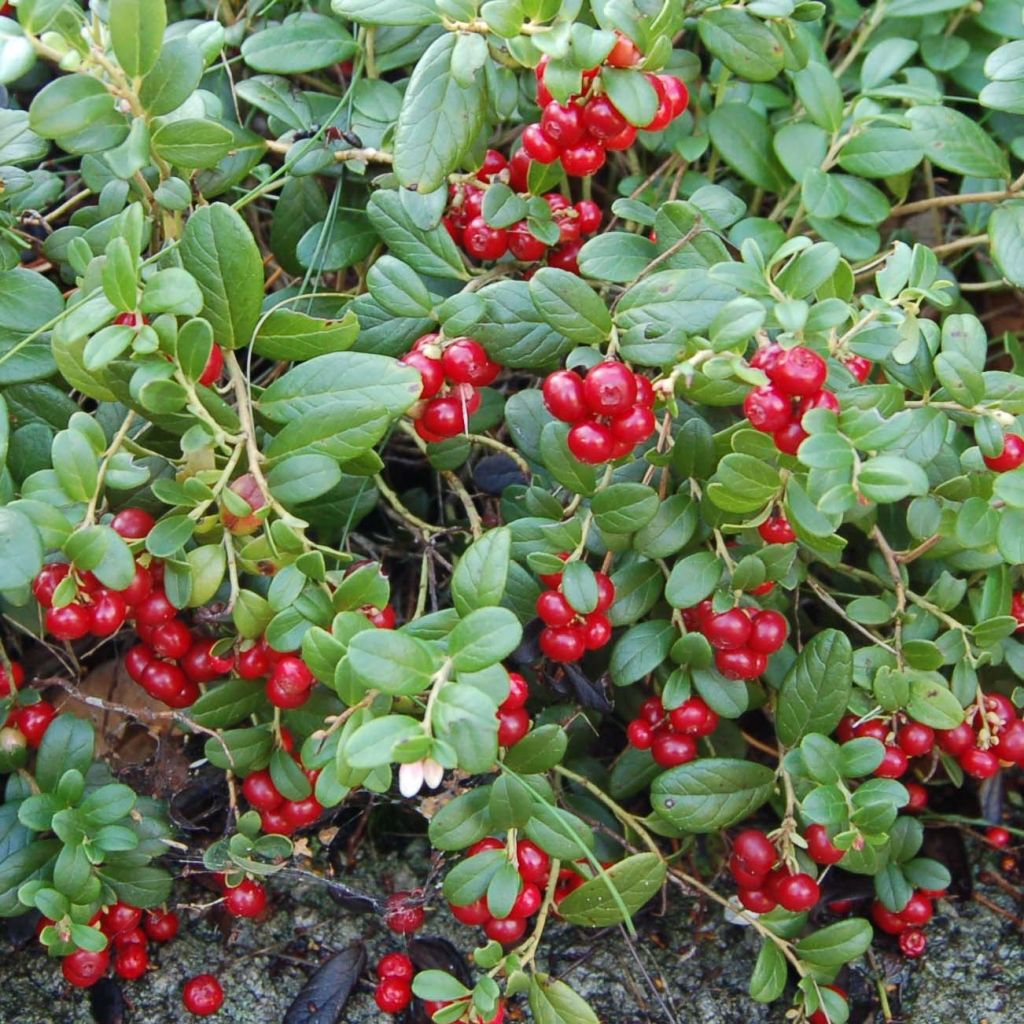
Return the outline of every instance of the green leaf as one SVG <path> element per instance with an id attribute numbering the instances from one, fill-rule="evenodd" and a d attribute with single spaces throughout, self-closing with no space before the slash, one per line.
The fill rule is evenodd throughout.
<path id="1" fill-rule="evenodd" d="M 394 169 L 400 183 L 425 193 L 443 185 L 447 175 L 456 168 L 483 124 L 485 107 L 481 75 L 461 84 L 454 77 L 452 65 L 459 39 L 458 33 L 444 33 L 431 44 L 417 63 L 406 90 L 396 128 Z"/>
<path id="2" fill-rule="evenodd" d="M 449 635 L 448 645 L 455 669 L 459 672 L 470 672 L 479 671 L 501 661 L 517 647 L 522 637 L 522 628 L 514 613 L 505 608 L 495 607 L 484 607 L 471 612 L 462 619 Z"/>
<path id="3" fill-rule="evenodd" d="M 780 689 L 776 725 L 779 740 L 786 746 L 795 746 L 806 734 L 814 732 L 827 735 L 835 728 L 846 709 L 853 682 L 852 647 L 846 634 L 830 629 L 817 634 L 802 651 L 786 676 Z"/>
<path id="4" fill-rule="evenodd" d="M 918 673 L 910 679 L 910 697 L 906 709 L 913 719 L 931 727 L 944 730 L 953 729 L 963 721 L 964 714 L 959 702 L 950 690 L 942 676 L 937 673 Z"/>
<path id="5" fill-rule="evenodd" d="M 127 137 L 129 129 L 125 117 L 116 108 L 104 85 L 97 79 L 80 75 L 69 75 L 53 80 L 36 94 L 29 107 L 29 128 L 41 137 L 58 141 L 62 149 L 77 154 L 100 152 L 116 147 Z"/>
<path id="6" fill-rule="evenodd" d="M 839 165 L 851 174 L 869 178 L 885 178 L 906 172 L 916 167 L 924 155 L 924 150 L 916 136 L 908 130 L 890 127 L 871 127 L 854 137 L 844 145 L 839 155 Z"/>
<path id="7" fill-rule="evenodd" d="M 381 190 L 374 193 L 367 206 L 367 213 L 371 223 L 393 256 L 416 269 L 421 275 L 446 279 L 466 279 L 466 272 L 459 251 L 446 229 L 441 226 L 425 229 L 416 224 L 397 192 Z"/>
<path id="8" fill-rule="evenodd" d="M 586 1000 L 565 982 L 555 981 L 542 974 L 531 975 L 528 999 L 529 1006 L 536 1024 L 600 1024 L 598 1017 Z"/>
<path id="9" fill-rule="evenodd" d="M 76 769 L 84 776 L 92 765 L 95 733 L 90 721 L 67 714 L 61 714 L 51 723 L 44 734 L 38 750 L 35 772 L 36 780 L 42 792 L 52 792 L 65 772 Z"/>
<path id="10" fill-rule="evenodd" d="M 97 526 L 81 527 L 68 538 L 64 545 L 64 552 L 79 570 L 93 572 L 104 585 L 116 590 L 125 589 L 135 576 L 135 562 L 131 550 L 123 539 L 109 526 Z"/>
<path id="11" fill-rule="evenodd" d="M 595 520 L 600 529 L 614 534 L 628 534 L 645 526 L 654 518 L 659 506 L 658 494 L 652 487 L 638 483 L 614 484 L 599 491 L 592 500 L 591 505 Z"/>
<path id="12" fill-rule="evenodd" d="M 657 93 L 644 74 L 637 70 L 606 67 L 601 71 L 601 82 L 611 102 L 629 123 L 642 128 L 653 120 L 657 111 L 659 101 Z"/>
<path id="13" fill-rule="evenodd" d="M 707 833 L 718 831 L 746 818 L 767 800 L 774 786 L 775 776 L 771 769 L 753 762 L 718 758 L 704 758 L 666 771 L 651 786 L 652 805 L 658 814 L 676 828 L 686 832 Z"/>
<path id="14" fill-rule="evenodd" d="M 553 723 L 534 727 L 523 739 L 506 751 L 503 762 L 509 769 L 522 774 L 538 774 L 549 770 L 562 761 L 568 745 L 568 736 L 562 727 Z"/>
<path id="15" fill-rule="evenodd" d="M 111 0 L 108 11 L 108 21 L 114 53 L 120 65 L 130 77 L 145 76 L 156 63 L 162 46 L 163 36 L 167 23 L 167 14 L 164 0 Z"/>
<path id="16" fill-rule="evenodd" d="M 350 311 L 337 319 L 319 319 L 291 309 L 279 308 L 274 310 L 261 321 L 253 343 L 253 350 L 258 354 L 273 360 L 299 362 L 320 355 L 349 350 L 360 332 L 356 315 Z"/>
<path id="17" fill-rule="evenodd" d="M 608 281 L 625 283 L 633 280 L 640 275 L 657 255 L 657 247 L 647 237 L 623 232 L 607 232 L 598 235 L 585 243 L 578 256 L 579 267 L 583 276 Z"/>
<path id="18" fill-rule="evenodd" d="M 110 886 L 121 901 L 140 908 L 154 907 L 165 903 L 170 895 L 172 878 L 168 872 L 161 868 L 130 863 L 111 864 L 97 870 L 98 877 Z"/>
<path id="19" fill-rule="evenodd" d="M 186 118 L 165 123 L 154 132 L 151 140 L 153 148 L 157 154 L 173 166 L 190 169 L 215 167 L 234 146 L 234 135 L 229 129 L 212 121 Z"/>
<path id="20" fill-rule="evenodd" d="M 699 35 L 706 48 L 734 73 L 750 81 L 769 81 L 777 76 L 783 67 L 784 57 L 782 45 L 765 22 L 739 9 L 727 7 L 704 11 L 697 21 Z"/>
<path id="21" fill-rule="evenodd" d="M 183 105 L 199 86 L 204 70 L 203 56 L 198 47 L 187 37 L 179 37 L 166 41 L 155 64 L 143 79 L 139 92 L 139 100 L 150 115 L 159 116 L 170 113 Z"/>
<path id="22" fill-rule="evenodd" d="M 23 883 L 44 874 L 44 869 L 53 862 L 62 848 L 61 842 L 56 839 L 36 840 L 5 856 L 0 862 L 0 917 L 12 917 L 25 912 L 25 908 L 18 898 L 18 890 Z"/>
<path id="23" fill-rule="evenodd" d="M 796 941 L 794 945 L 799 957 L 815 965 L 828 968 L 841 966 L 854 960 L 865 952 L 871 943 L 873 932 L 870 924 L 863 919 L 854 918 L 832 924 Z"/>
<path id="24" fill-rule="evenodd" d="M 879 455 L 863 463 L 858 478 L 858 488 L 863 495 L 871 500 L 881 503 L 890 503 L 900 501 L 911 495 L 925 495 L 928 490 L 928 478 L 923 468 L 918 464 L 900 456 L 888 455 Z"/>
<path id="25" fill-rule="evenodd" d="M 557 422 L 548 422 L 542 430 L 540 440 L 540 452 L 544 465 L 557 482 L 570 489 L 574 494 L 592 495 L 598 486 L 595 467 L 580 462 L 573 457 L 568 449 L 566 440 L 569 430 L 568 425 Z"/>
<path id="26" fill-rule="evenodd" d="M 423 726 L 419 720 L 403 715 L 388 715 L 369 721 L 358 727 L 349 738 L 344 750 L 344 758 L 351 767 L 370 769 L 389 764 L 392 760 L 394 749 L 400 744 L 415 737 L 424 737 Z"/>
<path id="27" fill-rule="evenodd" d="M 923 149 L 926 157 L 938 166 L 957 173 L 986 178 L 1004 179 L 1009 177 L 1009 168 L 1006 151 L 973 119 L 949 106 L 913 106 L 907 113 L 914 139 Z"/>
<path id="28" fill-rule="evenodd" d="M 988 222 L 989 242 L 993 258 L 1002 274 L 1009 282 L 1017 287 L 1024 287 L 1024 203 L 1000 204 L 992 213 Z"/>
<path id="29" fill-rule="evenodd" d="M 537 271 L 529 282 L 530 295 L 541 317 L 553 328 L 578 345 L 596 345 L 605 340 L 611 331 L 612 321 L 603 300 L 577 275 L 551 267 L 544 267 Z"/>
<path id="30" fill-rule="evenodd" d="M 355 55 L 357 48 L 354 40 L 338 20 L 321 15 L 306 12 L 296 19 L 258 31 L 245 39 L 241 48 L 242 57 L 247 65 L 257 71 L 290 75 L 318 70 L 350 59 Z"/>
<path id="31" fill-rule="evenodd" d="M 216 203 L 197 210 L 188 220 L 178 250 L 184 267 L 195 279 L 203 293 L 205 318 L 213 328 L 217 345 L 231 349 L 250 344 L 261 311 L 263 296 L 263 265 L 259 250 L 250 230 L 239 214 L 225 204 Z"/>
<path id="32" fill-rule="evenodd" d="M 189 717 L 204 727 L 212 729 L 222 729 L 236 724 L 248 718 L 267 704 L 264 688 L 248 680 L 236 679 L 208 689 L 189 709 Z"/>
<path id="33" fill-rule="evenodd" d="M 464 849 L 488 835 L 492 830 L 488 808 L 491 789 L 485 785 L 461 794 L 442 806 L 431 819 L 428 832 L 431 845 L 436 849 L 446 851 L 456 851 Z"/>
<path id="34" fill-rule="evenodd" d="M 424 642 L 402 633 L 388 630 L 362 631 L 350 641 L 347 658 L 353 672 L 365 687 L 397 695 L 409 695 L 421 692 L 427 688 L 437 667 L 437 659 L 432 649 Z"/>
<path id="35" fill-rule="evenodd" d="M 311 501 L 330 491 L 342 479 L 342 472 L 337 462 L 325 454 L 308 453 L 290 456 L 275 465 L 267 474 L 267 481 L 274 497 L 287 507 Z"/>
<path id="36" fill-rule="evenodd" d="M 713 552 L 699 551 L 675 563 L 665 587 L 665 597 L 674 608 L 688 608 L 697 604 L 713 592 L 724 572 L 724 565 L 721 559 Z"/>
<path id="37" fill-rule="evenodd" d="M 784 991 L 788 975 L 787 965 L 784 956 L 774 942 L 766 939 L 763 943 L 750 980 L 748 990 L 750 995 L 755 1001 L 765 1003 L 772 1002 L 780 997 Z"/>
<path id="38" fill-rule="evenodd" d="M 781 192 L 786 188 L 787 177 L 774 154 L 771 129 L 764 118 L 748 106 L 737 103 L 727 103 L 715 108 L 708 117 L 708 129 L 712 142 L 727 164 L 744 178 L 756 186 L 771 192 Z"/>
<path id="39" fill-rule="evenodd" d="M 494 606 L 499 604 L 505 591 L 507 580 L 511 546 L 511 533 L 507 527 L 500 527 L 489 531 L 466 550 L 457 563 L 452 578 L 451 586 L 453 603 L 460 615 L 464 616 L 475 609 Z"/>
<path id="40" fill-rule="evenodd" d="M 39 534 L 32 522 L 23 512 L 10 508 L 0 508 L 0 591 L 15 590 L 29 586 L 43 565 L 43 549 Z"/>
<path id="41" fill-rule="evenodd" d="M 625 686 L 637 681 L 656 669 L 665 660 L 678 634 L 676 628 L 671 622 L 663 620 L 650 620 L 636 625 L 625 632 L 616 642 L 612 652 L 609 669 L 612 680 L 617 686 Z"/>
<path id="42" fill-rule="evenodd" d="M 571 923 L 591 927 L 604 927 L 623 922 L 622 904 L 631 917 L 659 891 L 666 877 L 666 865 L 660 857 L 653 853 L 643 853 L 629 856 L 611 865 L 603 875 L 589 880 L 565 898 L 559 906 L 560 915 Z M 618 901 L 613 894 L 613 889 L 618 896 Z"/>

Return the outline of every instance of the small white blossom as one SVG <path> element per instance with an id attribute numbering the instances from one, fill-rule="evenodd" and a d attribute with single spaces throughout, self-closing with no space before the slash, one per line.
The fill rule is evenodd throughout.
<path id="1" fill-rule="evenodd" d="M 416 795 L 425 783 L 429 789 L 434 789 L 439 786 L 443 778 L 444 770 L 442 766 L 432 758 L 426 758 L 419 761 L 400 765 L 399 770 L 399 788 L 402 795 L 408 798 Z"/>

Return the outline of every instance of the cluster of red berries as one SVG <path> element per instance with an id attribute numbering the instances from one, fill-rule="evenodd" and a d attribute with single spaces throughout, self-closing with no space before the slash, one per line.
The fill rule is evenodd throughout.
<path id="1" fill-rule="evenodd" d="M 595 201 L 584 199 L 574 204 L 560 193 L 550 192 L 542 195 L 560 232 L 558 242 L 551 248 L 531 232 L 525 219 L 506 228 L 489 225 L 482 213 L 485 190 L 469 182 L 450 186 L 449 206 L 443 222 L 453 240 L 471 256 L 479 260 L 494 261 L 509 253 L 519 261 L 533 263 L 546 257 L 549 266 L 578 273 L 577 257 L 584 237 L 594 234 L 602 224 L 602 210 Z M 507 166 L 510 186 L 518 192 L 528 192 L 528 175 L 529 158 L 523 150 L 517 152 L 508 166 L 502 153 L 489 149 L 477 179 L 490 181 Z"/>
<path id="2" fill-rule="evenodd" d="M 468 904 L 460 905 L 449 903 L 450 912 L 460 923 L 471 926 L 481 926 L 487 938 L 508 945 L 518 942 L 526 932 L 528 920 L 538 912 L 543 902 L 543 891 L 548 882 L 551 864 L 550 856 L 530 840 L 520 839 L 516 845 L 516 866 L 521 882 L 518 895 L 509 913 L 503 918 L 494 918 L 488 907 L 486 895 Z M 467 851 L 467 857 L 494 850 L 505 850 L 505 841 L 489 836 L 472 845 Z"/>
<path id="3" fill-rule="evenodd" d="M 744 399 L 743 412 L 756 430 L 772 434 L 776 447 L 784 453 L 794 455 L 807 435 L 802 426 L 803 416 L 813 409 L 822 408 L 839 413 L 839 403 L 835 395 L 823 387 L 828 373 L 826 361 L 813 350 L 800 346 L 787 350 L 773 343 L 759 349 L 750 360 L 750 365 L 764 371 L 771 383 L 752 390 Z"/>
<path id="4" fill-rule="evenodd" d="M 269 834 L 289 835 L 316 822 L 323 812 L 323 807 L 313 793 L 301 800 L 288 800 L 278 791 L 268 770 L 262 769 L 248 773 L 242 784 L 242 792 L 251 807 L 259 812 L 263 831 Z M 319 769 L 301 769 L 314 787 L 319 773 Z M 283 739 L 286 730 L 281 730 Z"/>
<path id="5" fill-rule="evenodd" d="M 545 574 L 538 577 L 547 588 L 537 598 L 535 607 L 538 616 L 544 624 L 539 639 L 540 649 L 547 658 L 560 662 L 578 661 L 586 652 L 601 649 L 611 640 L 612 626 L 606 613 L 615 600 L 615 586 L 605 573 L 597 571 L 594 575 L 599 595 L 594 610 L 588 613 L 577 612 L 562 592 L 562 573 Z M 558 556 L 564 560 L 568 558 L 568 553 L 562 553 Z"/>
<path id="6" fill-rule="evenodd" d="M 223 371 L 224 359 L 222 350 L 219 345 L 214 344 L 203 370 L 198 379 L 198 383 L 211 388 L 220 378 Z M 118 326 L 126 326 L 138 329 L 145 325 L 149 322 L 147 317 L 139 312 L 123 312 L 115 317 L 113 323 Z"/>
<path id="7" fill-rule="evenodd" d="M 493 383 L 502 367 L 490 359 L 482 346 L 472 338 L 462 337 L 443 342 L 438 334 L 432 332 L 416 340 L 411 351 L 402 356 L 400 361 L 420 372 L 422 382 L 419 400 L 409 412 L 419 437 L 428 442 L 437 442 L 468 431 L 468 420 L 480 407 L 481 399 L 478 389 Z"/>
<path id="8" fill-rule="evenodd" d="M 843 743 L 853 738 L 874 737 L 886 747 L 883 759 L 874 774 L 882 778 L 900 779 L 908 772 L 912 758 L 930 757 L 936 749 L 956 759 L 965 774 L 980 780 L 992 777 L 1003 764 L 1024 765 L 1024 723 L 1010 699 L 995 692 L 984 697 L 984 714 L 974 704 L 965 721 L 951 730 L 935 730 L 923 723 L 910 719 L 896 723 L 877 718 L 861 722 L 851 715 L 844 716 L 836 730 L 838 739 Z M 917 784 L 907 784 L 911 794 L 910 810 L 920 811 L 927 804 L 927 796 Z"/>
<path id="9" fill-rule="evenodd" d="M 374 994 L 376 1004 L 383 1013 L 396 1014 L 402 1011 L 411 1003 L 413 995 L 411 986 L 415 973 L 414 965 L 409 957 L 400 953 L 392 953 L 384 956 L 378 963 L 376 969 L 378 981 Z"/>
<path id="10" fill-rule="evenodd" d="M 919 890 L 914 892 L 902 910 L 897 913 L 891 911 L 879 900 L 873 901 L 871 909 L 872 920 L 879 929 L 887 934 L 897 936 L 901 951 L 908 957 L 915 958 L 921 956 L 927 948 L 927 938 L 922 928 L 931 920 L 934 912 L 933 900 L 945 895 L 945 890 Z"/>
<path id="11" fill-rule="evenodd" d="M 11 731 L 4 739 L 4 748 L 17 747 L 38 748 L 46 731 L 57 714 L 56 708 L 45 700 L 39 700 L 33 703 L 15 706 L 10 710 L 2 729 Z M 25 679 L 24 667 L 18 661 L 10 661 L 10 671 L 0 663 L 0 700 L 14 696 L 21 688 Z"/>
<path id="12" fill-rule="evenodd" d="M 111 965 L 116 975 L 126 980 L 136 980 L 144 974 L 149 966 L 148 941 L 163 943 L 171 940 L 177 934 L 179 923 L 177 915 L 169 911 L 151 910 L 144 913 L 141 909 L 119 901 L 96 916 L 90 923 L 99 927 L 108 940 L 108 947 L 98 952 L 78 948 L 62 959 L 62 973 L 66 980 L 75 987 L 89 988 L 104 977 Z M 37 933 L 55 923 L 44 917 L 37 927 Z"/>
<path id="13" fill-rule="evenodd" d="M 558 160 L 566 174 L 573 177 L 584 177 L 594 174 L 605 164 L 607 150 L 620 151 L 629 148 L 635 140 L 638 128 L 628 121 L 607 95 L 601 91 L 600 66 L 583 72 L 583 92 L 572 96 L 564 106 L 555 100 L 544 82 L 548 60 L 545 56 L 535 70 L 537 103 L 542 111 L 540 122 L 528 125 L 522 134 L 522 149 L 530 159 L 543 164 L 550 164 Z M 641 128 L 651 132 L 661 131 L 685 111 L 689 101 L 688 90 L 684 83 L 673 75 L 649 73 L 645 76 L 657 95 L 658 104 L 654 117 Z M 642 56 L 633 42 L 621 35 L 605 61 L 606 66 L 617 68 L 634 68 Z"/>
<path id="14" fill-rule="evenodd" d="M 719 723 L 719 716 L 700 697 L 691 697 L 667 713 L 660 698 L 655 696 L 642 702 L 637 717 L 627 726 L 627 739 L 633 747 L 643 750 L 649 749 L 655 762 L 661 767 L 669 768 L 690 762 L 698 756 L 697 739 L 713 734 Z"/>
<path id="15" fill-rule="evenodd" d="M 767 667 L 768 657 L 782 648 L 788 635 L 788 624 L 784 616 L 777 611 L 738 607 L 716 614 L 709 599 L 683 611 L 683 618 L 687 629 L 702 633 L 714 650 L 714 664 L 719 673 L 729 680 L 751 680 L 761 675 Z"/>
<path id="16" fill-rule="evenodd" d="M 556 371 L 546 377 L 542 386 L 543 402 L 554 418 L 572 424 L 567 440 L 570 453 L 581 462 L 596 466 L 631 454 L 636 445 L 648 439 L 656 427 L 653 409 L 655 394 L 649 379 L 617 361 L 606 360 L 590 368 L 584 377 L 571 370 Z"/>
<path id="17" fill-rule="evenodd" d="M 730 872 L 737 884 L 739 900 L 746 909 L 757 914 L 767 913 L 778 905 L 791 912 L 808 911 L 816 905 L 821 897 L 818 882 L 807 873 L 793 872 L 787 867 L 778 863 L 779 859 L 776 849 L 765 834 L 755 829 L 741 831 L 735 838 L 729 865 Z"/>
<path id="18" fill-rule="evenodd" d="M 983 460 L 986 466 L 991 470 L 998 473 L 1004 473 L 1015 469 L 1024 464 L 1024 438 L 1016 434 L 1009 433 L 1004 436 L 1004 448 L 998 456 L 983 456 Z"/>
<path id="19" fill-rule="evenodd" d="M 529 687 L 525 678 L 519 673 L 509 672 L 510 687 L 508 695 L 497 710 L 498 728 L 498 744 L 503 747 L 513 746 L 525 737 L 531 726 L 531 720 L 525 706 L 529 696 Z"/>

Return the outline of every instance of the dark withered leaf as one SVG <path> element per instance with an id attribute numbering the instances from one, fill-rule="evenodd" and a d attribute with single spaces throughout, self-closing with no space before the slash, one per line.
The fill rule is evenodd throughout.
<path id="1" fill-rule="evenodd" d="M 465 986 L 472 987 L 473 981 L 465 959 L 454 944 L 444 938 L 431 936 L 422 936 L 414 939 L 409 943 L 408 954 L 418 970 L 437 970 L 444 971 L 454 976 Z"/>
<path id="2" fill-rule="evenodd" d="M 527 482 L 524 475 L 513 459 L 503 453 L 483 457 L 474 467 L 473 478 L 475 486 L 482 492 L 498 496 L 509 486 Z"/>
<path id="3" fill-rule="evenodd" d="M 366 961 L 366 951 L 362 944 L 356 943 L 324 962 L 307 981 L 285 1014 L 283 1024 L 338 1024 L 345 1006 L 365 967 Z"/>
<path id="4" fill-rule="evenodd" d="M 89 990 L 89 1000 L 91 1013 L 96 1024 L 122 1024 L 126 1019 L 126 1005 L 124 996 L 119 982 L 115 978 L 105 977 L 96 982 Z"/>

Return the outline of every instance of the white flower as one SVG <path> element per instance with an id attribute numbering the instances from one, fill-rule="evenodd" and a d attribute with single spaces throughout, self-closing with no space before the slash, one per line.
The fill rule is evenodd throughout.
<path id="1" fill-rule="evenodd" d="M 431 758 L 426 758 L 419 761 L 400 765 L 399 770 L 399 788 L 402 795 L 407 798 L 415 796 L 425 783 L 429 789 L 436 789 L 442 781 L 444 770 L 440 764 Z"/>

